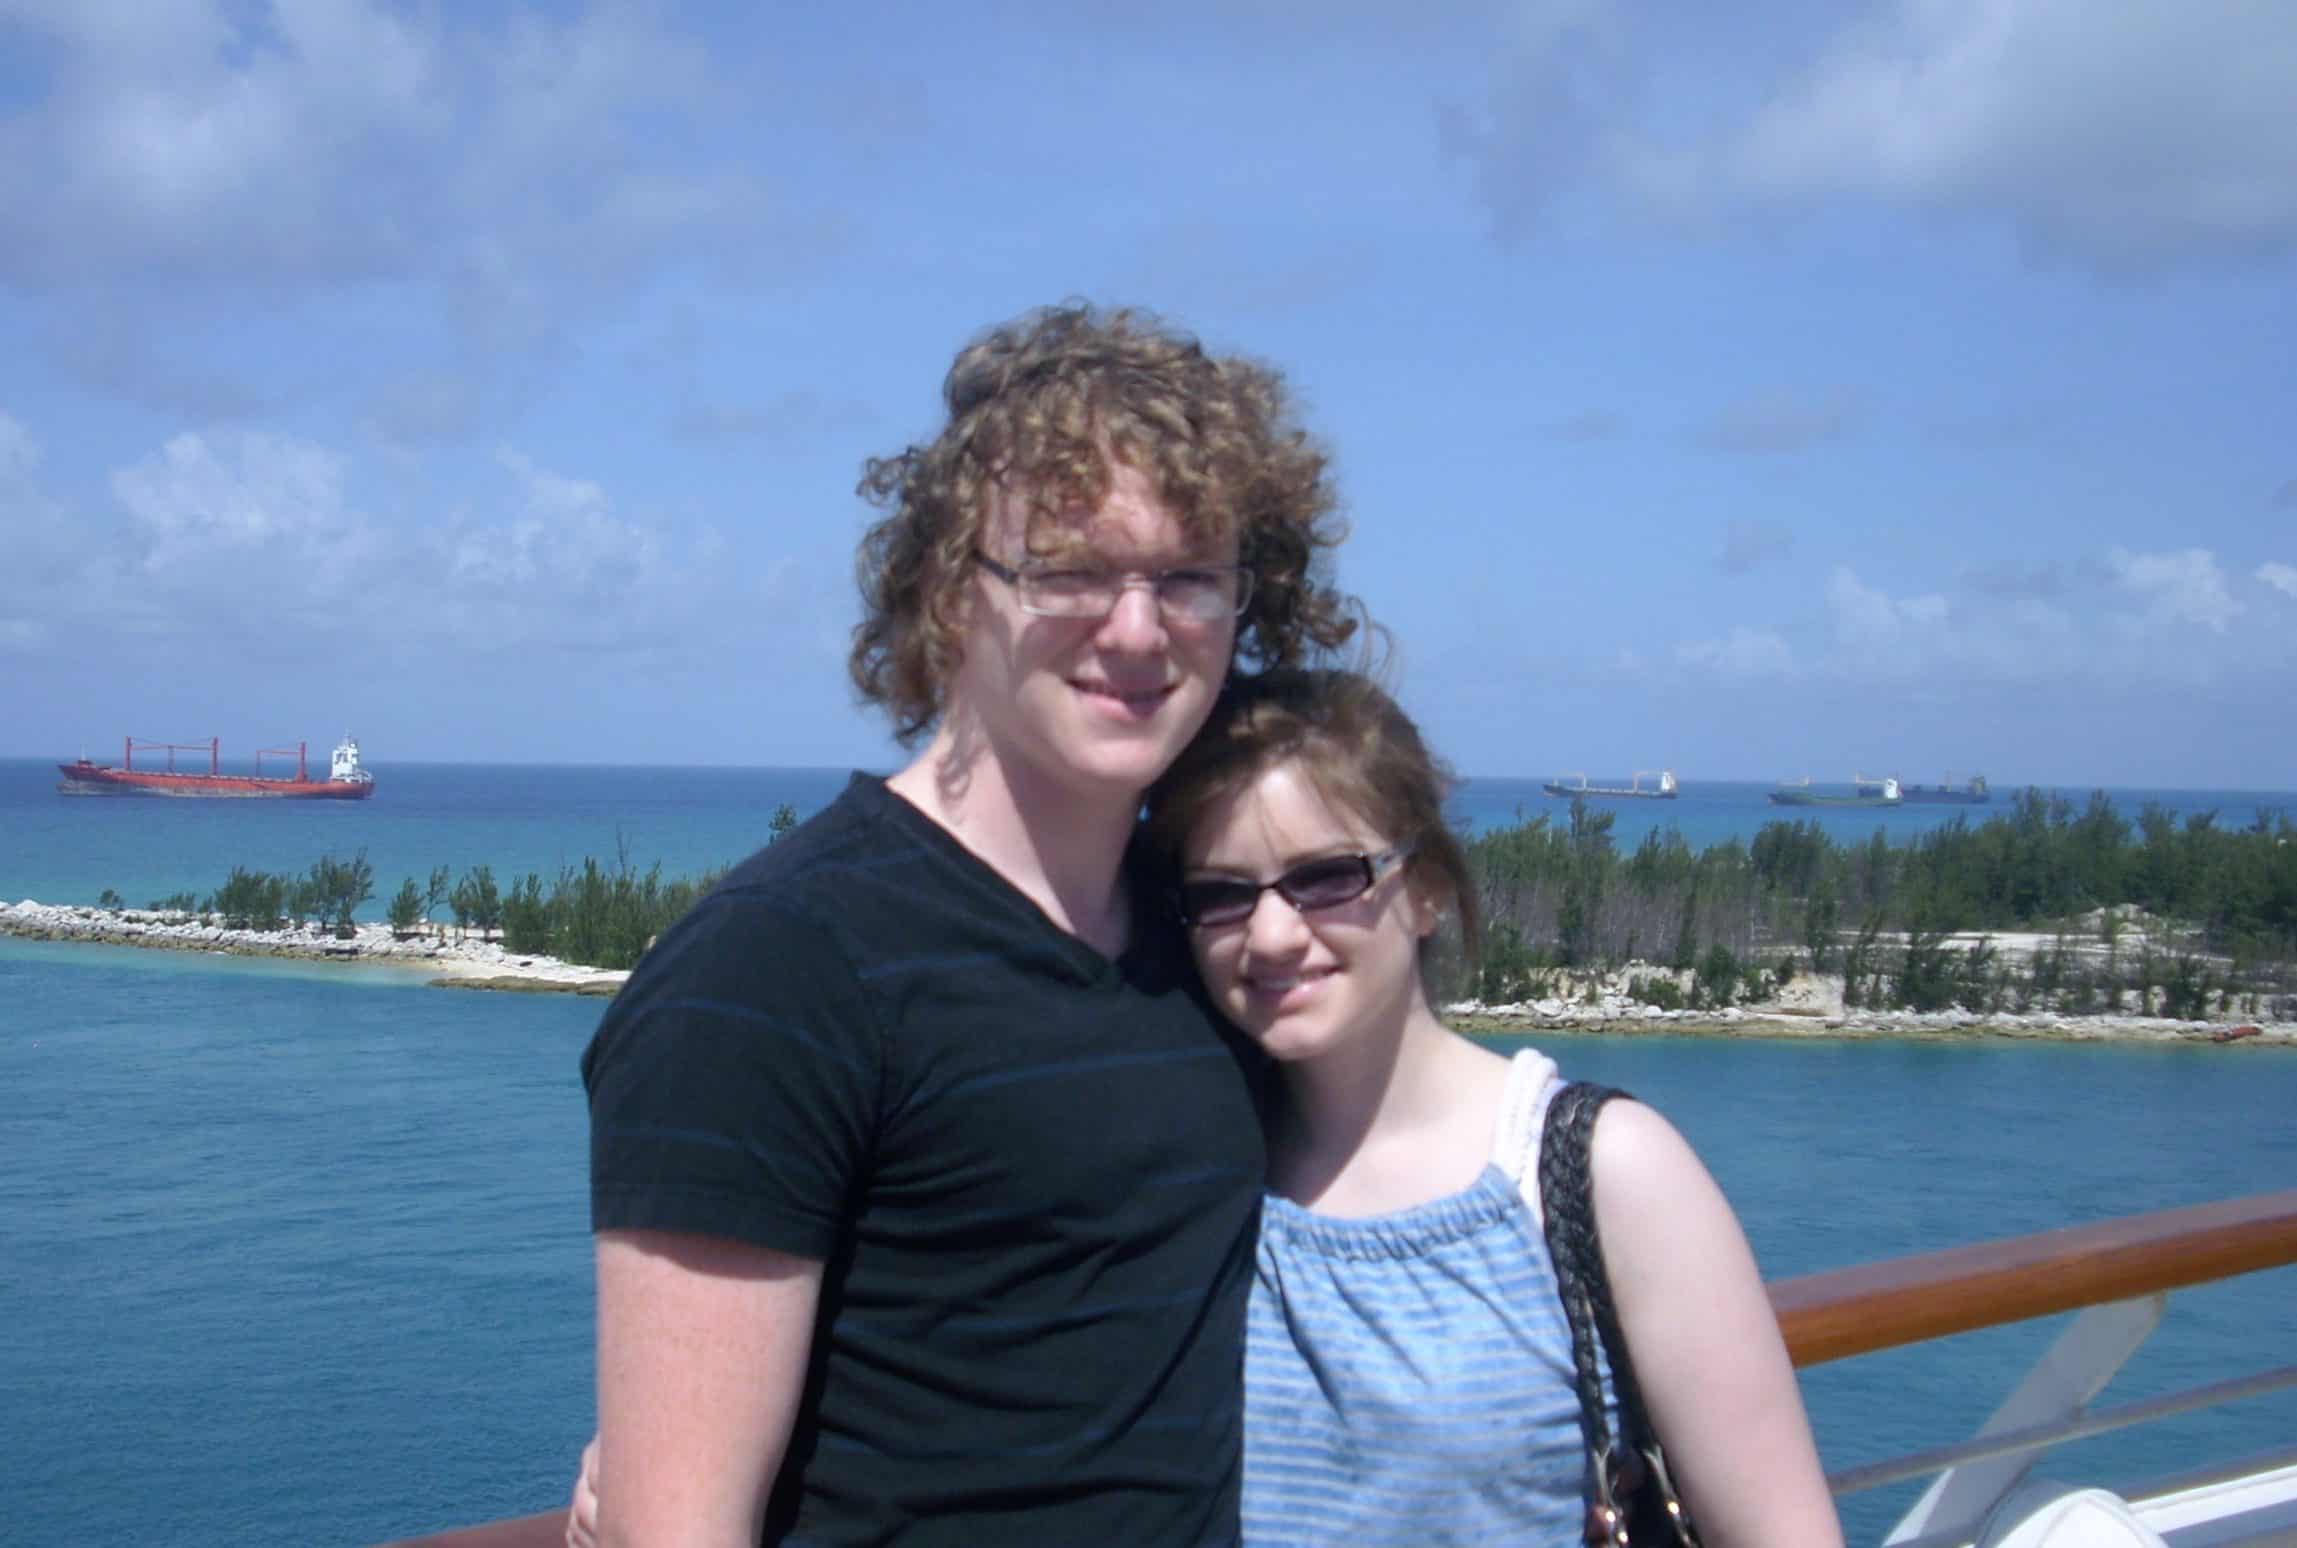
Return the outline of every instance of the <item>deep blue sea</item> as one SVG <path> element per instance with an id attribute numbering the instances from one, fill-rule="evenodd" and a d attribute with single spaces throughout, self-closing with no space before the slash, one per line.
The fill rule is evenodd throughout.
<path id="1" fill-rule="evenodd" d="M 0 1539 L 22 1544 L 356 1544 L 548 1507 L 563 1497 L 592 1406 L 584 1116 L 576 1065 L 602 1001 L 426 989 L 404 972 L 0 940 Z M 1780 1275 L 2297 1183 L 2297 1056 L 2248 1048 L 1916 1043 L 1813 1044 L 1559 1037 L 1546 1042 L 1571 1073 L 1626 1086 L 1670 1113 L 1737 1203 L 1767 1273 Z M 776 802 L 813 809 L 843 781 L 827 771 L 380 767 L 377 799 L 360 806 L 66 799 L 40 764 L 0 762 L 0 897 L 68 901 L 212 889 L 232 864 L 300 871 L 321 853 L 366 849 L 385 894 L 401 875 L 486 861 L 502 876 L 626 852 L 675 874 L 727 862 L 755 845 Z M 2060 1326 L 2055 1321 L 1805 1373 L 1805 1390 L 1830 1467 L 1968 1433 Z M 2284 1270 L 2173 1298 L 2165 1325 L 2107 1394 L 2111 1401 L 2287 1360 L 2297 1348 L 2297 1271 Z M 2297 1394 L 2283 1394 L 2079 1448 L 2045 1471 L 2130 1476 L 2297 1437 Z M 1690 792 L 1665 813 L 1699 844 L 1765 821 L 1760 785 Z M 1534 782 L 1478 781 L 1458 805 L 1461 820 L 1485 825 L 1546 808 Z M 2115 792 L 2240 821 L 2287 796 Z M 1847 1505 L 1854 1541 L 1875 1540 L 1904 1490 Z M 1951 811 L 1827 814 L 1905 832 Z"/>

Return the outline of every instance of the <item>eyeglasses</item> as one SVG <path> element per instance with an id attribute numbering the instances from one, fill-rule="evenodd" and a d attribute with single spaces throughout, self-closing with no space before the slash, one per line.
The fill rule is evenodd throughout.
<path id="1" fill-rule="evenodd" d="M 1191 927 L 1203 928 L 1238 923 L 1252 916 L 1263 893 L 1273 890 L 1302 914 L 1334 908 L 1365 895 L 1387 871 L 1410 855 L 1414 845 L 1404 844 L 1374 854 L 1346 853 L 1302 862 L 1270 882 L 1258 883 L 1232 878 L 1207 878 L 1182 881 L 1176 893 L 1181 920 Z"/>
<path id="2" fill-rule="evenodd" d="M 1148 586 L 1166 619 L 1205 623 L 1242 614 L 1252 597 L 1253 573 L 1241 566 L 1191 566 L 1155 571 L 1124 571 L 1096 568 L 1011 567 L 977 551 L 973 558 L 981 568 L 1014 588 L 1021 609 L 1030 615 L 1070 619 L 1101 619 L 1111 614 L 1125 591 L 1135 584 Z"/>

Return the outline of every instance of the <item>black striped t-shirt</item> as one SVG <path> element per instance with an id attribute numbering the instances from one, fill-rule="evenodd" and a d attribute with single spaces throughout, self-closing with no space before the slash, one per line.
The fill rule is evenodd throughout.
<path id="1" fill-rule="evenodd" d="M 770 1512 L 767 1542 L 1088 1545 L 1231 1543 L 1236 1537 L 1242 1324 L 1264 1155 L 1254 1102 L 1256 1059 L 1202 998 L 1180 934 L 1144 895 L 1131 949 L 1115 963 L 1052 924 L 1036 906 L 878 780 L 859 775 L 826 811 L 736 869 L 647 955 L 606 1015 L 582 1065 L 591 1103 L 593 1229 L 652 1229 L 720 1236 L 826 1262 L 812 1371 Z"/>

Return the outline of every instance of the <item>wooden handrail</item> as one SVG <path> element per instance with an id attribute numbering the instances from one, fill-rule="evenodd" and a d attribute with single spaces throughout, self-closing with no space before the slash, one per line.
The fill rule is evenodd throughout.
<path id="1" fill-rule="evenodd" d="M 2297 1262 L 2297 1189 L 2133 1216 L 1782 1280 L 1768 1287 L 1794 1365 L 1802 1367 L 1954 1334 L 2181 1287 Z"/>
<path id="2" fill-rule="evenodd" d="M 1798 1368 L 1988 1327 L 2297 1263 L 2297 1188 L 2249 1197 L 2138 1215 L 1781 1280 L 1767 1287 L 1791 1356 Z M 387 1548 L 560 1548 L 566 1515 L 563 1508 L 410 1540 Z"/>
<path id="3" fill-rule="evenodd" d="M 551 1511 L 469 1527 L 451 1529 L 437 1534 L 381 1545 L 381 1548 L 564 1548 L 568 1509 L 563 1505 Z"/>

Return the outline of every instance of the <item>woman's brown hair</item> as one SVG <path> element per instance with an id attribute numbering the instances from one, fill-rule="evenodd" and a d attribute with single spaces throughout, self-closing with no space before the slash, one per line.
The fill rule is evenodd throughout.
<path id="1" fill-rule="evenodd" d="M 1443 805 L 1457 778 L 1427 747 L 1416 726 L 1384 688 L 1366 673 L 1333 669 L 1280 669 L 1230 683 L 1203 729 L 1147 795 L 1146 837 L 1153 854 L 1177 876 L 1188 835 L 1212 806 L 1277 766 L 1297 767 L 1332 808 L 1359 816 L 1390 844 L 1411 846 L 1404 875 L 1456 921 L 1462 953 L 1472 964 L 1480 937 L 1476 892 L 1462 843 L 1445 821 Z"/>

